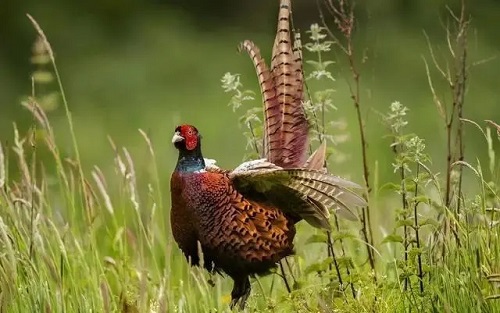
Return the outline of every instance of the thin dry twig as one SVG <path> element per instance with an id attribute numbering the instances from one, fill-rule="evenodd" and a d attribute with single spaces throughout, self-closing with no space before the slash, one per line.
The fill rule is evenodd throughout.
<path id="1" fill-rule="evenodd" d="M 465 152 L 463 123 L 464 121 L 463 114 L 468 70 L 467 59 L 467 36 L 468 26 L 470 22 L 466 14 L 465 0 L 462 0 L 460 15 L 456 15 L 448 6 L 447 8 L 449 15 L 453 20 L 456 30 L 452 31 L 449 25 L 445 26 L 447 44 L 452 64 L 451 68 L 446 60 L 446 72 L 437 60 L 428 36 L 424 33 L 429 47 L 429 52 L 435 68 L 437 69 L 443 79 L 448 83 L 452 98 L 452 103 L 448 104 L 437 95 L 433 85 L 431 76 L 427 62 L 424 60 L 429 84 L 433 98 L 439 113 L 443 118 L 446 130 L 446 145 L 447 149 L 446 170 L 444 198 L 444 204 L 455 216 L 452 220 L 445 219 L 443 231 L 445 238 L 448 231 L 454 233 L 457 244 L 460 244 L 456 222 L 460 216 L 461 207 L 463 198 L 462 191 L 462 169 L 458 167 L 458 181 L 452 182 L 453 168 L 452 164 L 464 161 L 464 156 Z M 444 243 L 443 247 L 442 256 L 446 254 Z"/>
<path id="2" fill-rule="evenodd" d="M 352 83 L 348 83 L 348 85 L 356 112 L 361 144 L 363 172 L 365 186 L 366 190 L 363 196 L 367 202 L 371 191 L 370 179 L 368 161 L 367 144 L 365 128 L 365 124 L 362 116 L 360 94 L 360 73 L 358 69 L 354 54 L 353 35 L 355 21 L 354 10 L 354 5 L 347 0 L 324 0 L 325 5 L 333 19 L 334 23 L 343 36 L 343 42 L 336 36 L 332 33 L 325 20 L 320 6 L 320 14 L 323 24 L 331 38 L 340 48 L 346 55 L 352 77 Z M 369 243 L 367 247 L 368 259 L 373 272 L 375 273 L 374 278 L 376 282 L 375 260 L 373 251 L 368 246 L 373 246 L 373 236 L 371 224 L 370 210 L 368 205 L 366 208 L 362 209 L 360 219 L 362 223 L 362 227 L 361 231 L 365 241 Z"/>

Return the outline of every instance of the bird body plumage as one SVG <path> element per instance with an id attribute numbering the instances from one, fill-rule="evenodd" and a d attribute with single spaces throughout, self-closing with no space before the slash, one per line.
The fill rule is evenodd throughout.
<path id="1" fill-rule="evenodd" d="M 172 199 L 171 222 L 174 238 L 188 260 L 193 266 L 201 263 L 198 248 L 200 243 L 203 254 L 203 264 L 207 270 L 228 274 L 236 282 L 232 294 L 234 304 L 239 300 L 242 307 L 250 293 L 249 275 L 266 274 L 275 266 L 278 261 L 287 256 L 293 254 L 293 240 L 295 233 L 295 221 L 279 208 L 265 202 L 259 202 L 246 197 L 238 191 L 230 177 L 230 172 L 215 168 L 205 170 L 191 171 L 175 170 L 171 178 L 171 191 Z"/>
<path id="2" fill-rule="evenodd" d="M 292 253 L 292 240 L 295 233 L 294 225 L 289 220 L 283 211 L 265 204 L 248 199 L 238 192 L 229 177 L 228 173 L 205 171 L 206 172 L 175 172 L 171 179 L 172 206 L 171 217 L 174 230 L 174 237 L 188 258 L 189 256 L 193 263 L 198 263 L 197 241 L 199 241 L 203 249 L 205 267 L 210 270 L 222 270 L 231 275 L 250 274 L 255 273 L 259 274 L 269 271 L 270 267 L 282 258 Z"/>

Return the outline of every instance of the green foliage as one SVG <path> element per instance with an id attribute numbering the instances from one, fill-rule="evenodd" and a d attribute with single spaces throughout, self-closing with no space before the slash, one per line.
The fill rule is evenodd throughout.
<path id="1" fill-rule="evenodd" d="M 330 61 L 324 61 L 322 58 L 322 54 L 331 51 L 331 47 L 334 42 L 333 41 L 325 40 L 328 37 L 325 33 L 326 29 L 325 27 L 321 27 L 317 24 L 312 24 L 310 28 L 306 33 L 310 35 L 309 37 L 310 41 L 304 47 L 310 52 L 317 54 L 317 60 L 306 60 L 306 64 L 312 65 L 313 69 L 306 79 L 314 79 L 319 80 L 323 78 L 326 78 L 332 81 L 335 81 L 331 72 L 326 68 L 336 62 Z"/>
<path id="2" fill-rule="evenodd" d="M 244 129 L 243 134 L 246 140 L 246 147 L 247 153 L 244 157 L 244 160 L 250 160 L 260 157 L 261 153 L 263 150 L 263 122 L 261 117 L 262 108 L 258 107 L 251 107 L 242 114 L 239 119 L 239 126 Z M 250 90 L 242 90 L 243 85 L 240 81 L 240 75 L 227 72 L 221 79 L 222 87 L 226 93 L 232 93 L 232 96 L 228 105 L 235 111 L 241 107 L 245 102 L 254 100 L 254 92 Z"/>

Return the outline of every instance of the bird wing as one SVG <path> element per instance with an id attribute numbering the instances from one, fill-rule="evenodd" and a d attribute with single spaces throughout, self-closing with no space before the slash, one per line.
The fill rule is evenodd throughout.
<path id="1" fill-rule="evenodd" d="M 349 220 L 357 220 L 356 215 L 352 212 L 351 207 L 366 205 L 366 201 L 350 189 L 362 188 L 359 185 L 339 177 L 327 174 L 319 170 L 307 169 L 283 169 L 264 160 L 255 160 L 257 161 L 246 162 L 228 174 L 236 189 L 248 198 L 273 205 L 286 212 L 296 215 L 304 219 L 313 226 L 329 229 L 329 209 L 333 208 L 338 215 Z"/>

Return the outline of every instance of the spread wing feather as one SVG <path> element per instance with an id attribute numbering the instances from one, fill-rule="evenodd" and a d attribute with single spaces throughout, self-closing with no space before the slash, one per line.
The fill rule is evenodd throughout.
<path id="1" fill-rule="evenodd" d="M 357 220 L 356 216 L 351 209 L 353 207 L 366 205 L 365 201 L 350 189 L 360 188 L 360 186 L 347 180 L 317 170 L 305 169 L 283 169 L 273 165 L 265 169 L 261 168 L 254 170 L 232 171 L 228 175 L 237 190 L 248 198 L 257 201 L 267 202 L 271 205 L 278 207 L 285 212 L 294 214 L 304 219 L 313 226 L 329 229 L 328 220 L 330 209 L 334 209 L 336 214 L 350 220 Z M 262 161 L 266 166 L 269 162 Z"/>

